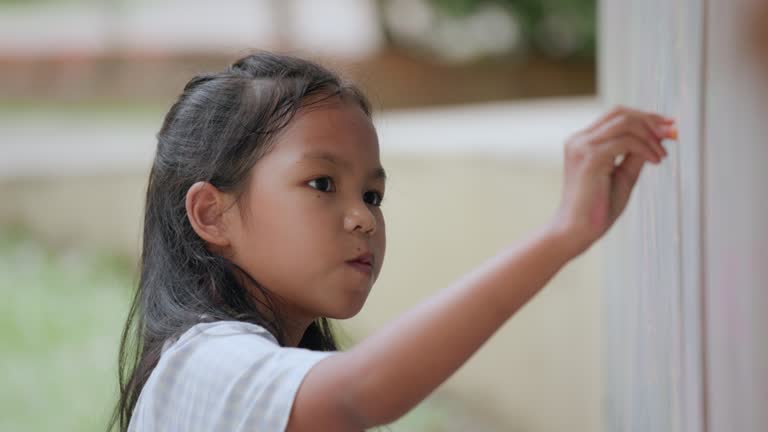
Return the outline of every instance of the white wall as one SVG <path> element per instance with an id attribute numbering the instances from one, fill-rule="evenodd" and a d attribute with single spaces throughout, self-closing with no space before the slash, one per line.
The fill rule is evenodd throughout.
<path id="1" fill-rule="evenodd" d="M 697 432 L 768 431 L 768 284 L 768 200 L 764 188 L 768 183 L 768 123 L 764 87 L 743 47 L 746 0 L 604 0 L 601 12 L 601 86 L 604 100 L 661 112 L 679 118 L 680 142 L 666 145 L 671 157 L 660 166 L 645 169 L 626 215 L 609 235 L 606 260 L 605 319 L 606 430 L 653 430 Z"/>

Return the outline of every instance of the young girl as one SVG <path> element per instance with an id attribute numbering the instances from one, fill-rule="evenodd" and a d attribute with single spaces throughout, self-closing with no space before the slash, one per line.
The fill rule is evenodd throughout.
<path id="1" fill-rule="evenodd" d="M 602 236 L 620 215 L 646 161 L 658 164 L 667 154 L 660 141 L 674 136 L 673 121 L 660 115 L 618 107 L 565 143 L 565 180 L 561 205 L 550 221 L 526 239 L 506 249 L 441 292 L 346 352 L 339 352 L 327 319 L 346 319 L 359 313 L 382 267 L 385 250 L 385 224 L 381 207 L 386 177 L 368 102 L 360 90 L 318 65 L 302 59 L 269 53 L 258 53 L 241 59 L 223 72 L 199 75 L 190 80 L 163 122 L 147 189 L 140 281 L 124 332 L 120 352 L 120 398 L 110 425 L 126 431 L 359 431 L 394 421 L 414 407 L 456 371 L 502 325 L 564 266 Z"/>

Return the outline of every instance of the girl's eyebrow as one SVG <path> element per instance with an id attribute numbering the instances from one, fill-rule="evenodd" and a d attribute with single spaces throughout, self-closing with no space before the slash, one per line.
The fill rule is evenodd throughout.
<path id="1" fill-rule="evenodd" d="M 326 161 L 339 166 L 346 170 L 351 171 L 353 165 L 352 163 L 329 152 L 323 151 L 314 151 L 312 152 L 306 152 L 302 155 L 302 159 L 313 159 Z M 386 172 L 383 167 L 379 166 L 370 173 L 369 177 L 376 180 L 380 179 L 382 180 L 386 180 L 387 176 Z"/>

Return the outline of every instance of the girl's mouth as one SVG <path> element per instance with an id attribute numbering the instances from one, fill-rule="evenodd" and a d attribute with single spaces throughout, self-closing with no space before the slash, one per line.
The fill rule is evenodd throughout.
<path id="1" fill-rule="evenodd" d="M 345 262 L 349 265 L 358 271 L 370 276 L 372 273 L 372 266 L 369 262 L 365 262 L 360 260 L 352 260 Z"/>
<path id="2" fill-rule="evenodd" d="M 374 257 L 372 253 L 366 250 L 360 254 L 352 259 L 345 261 L 352 267 L 368 276 L 372 276 L 372 265 L 374 261 Z"/>

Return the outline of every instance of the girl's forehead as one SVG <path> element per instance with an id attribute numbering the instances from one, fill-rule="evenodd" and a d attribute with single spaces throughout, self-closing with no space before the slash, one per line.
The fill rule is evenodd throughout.
<path id="1" fill-rule="evenodd" d="M 375 156 L 378 160 L 378 136 L 371 120 L 360 107 L 350 102 L 337 102 L 324 104 L 299 111 L 276 140 L 273 151 L 279 153 L 290 153 L 296 158 L 308 153 L 323 153 L 338 154 L 354 158 Z"/>

